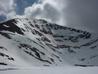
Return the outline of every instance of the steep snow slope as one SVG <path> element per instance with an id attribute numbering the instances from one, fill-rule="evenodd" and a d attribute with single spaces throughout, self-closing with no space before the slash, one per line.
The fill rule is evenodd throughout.
<path id="1" fill-rule="evenodd" d="M 66 65 L 85 66 L 93 66 L 98 65 L 98 37 L 94 34 L 88 32 L 75 29 L 57 25 L 58 24 L 51 23 L 41 19 L 20 18 L 19 18 L 15 18 L 15 19 L 10 20 L 0 24 L 0 66 L 13 66 L 11 67 L 20 66 L 26 66 L 24 67 L 31 66 L 57 66 Z"/>

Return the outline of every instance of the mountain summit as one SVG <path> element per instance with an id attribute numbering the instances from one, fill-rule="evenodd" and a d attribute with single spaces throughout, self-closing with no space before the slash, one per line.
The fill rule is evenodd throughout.
<path id="1" fill-rule="evenodd" d="M 62 26 L 52 23 L 45 21 L 47 20 L 39 19 L 21 18 L 14 18 L 16 19 L 9 20 L 0 24 L 0 66 L 24 67 L 31 66 L 59 66 L 66 65 L 85 66 L 97 66 L 98 64 L 98 37 L 94 34 L 90 33 L 86 31 L 83 31 L 72 28 Z"/>

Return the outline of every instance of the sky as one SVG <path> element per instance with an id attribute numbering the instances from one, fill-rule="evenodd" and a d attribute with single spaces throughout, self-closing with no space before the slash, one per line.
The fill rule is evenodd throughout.
<path id="1" fill-rule="evenodd" d="M 98 16 L 98 0 L 0 0 L 0 21 L 4 21 L 8 19 L 11 19 L 16 16 L 24 16 L 38 18 L 42 18 L 52 22 L 56 23 L 60 25 L 69 26 L 75 28 L 77 28 L 83 30 L 88 30 L 92 32 L 96 32 L 97 34 L 98 28 L 97 30 L 98 26 L 98 20 L 97 22 Z"/>

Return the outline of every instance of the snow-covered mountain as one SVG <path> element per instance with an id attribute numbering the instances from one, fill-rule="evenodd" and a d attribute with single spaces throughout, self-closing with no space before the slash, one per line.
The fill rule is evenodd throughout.
<path id="1" fill-rule="evenodd" d="M 62 26 L 52 23 L 46 21 L 42 19 L 21 18 L 20 18 L 16 18 L 2 23 L 0 25 L 0 66 L 24 67 L 31 66 L 59 66 L 66 65 L 85 66 L 97 66 L 98 64 L 98 38 L 95 34 L 84 31 L 79 30 L 72 28 Z"/>

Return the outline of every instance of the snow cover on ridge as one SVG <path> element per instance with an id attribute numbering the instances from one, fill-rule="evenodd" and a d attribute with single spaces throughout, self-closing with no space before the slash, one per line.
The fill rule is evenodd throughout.
<path id="1" fill-rule="evenodd" d="M 97 66 L 98 64 L 98 37 L 94 34 L 88 32 L 62 26 L 60 26 L 56 24 L 48 22 L 42 19 L 21 18 L 20 18 L 16 18 L 2 23 L 0 25 L 0 67 L 4 67 L 8 66 L 15 67 L 23 67 L 42 66 L 60 66 L 67 65 L 84 66 L 82 67 L 91 66 Z"/>

